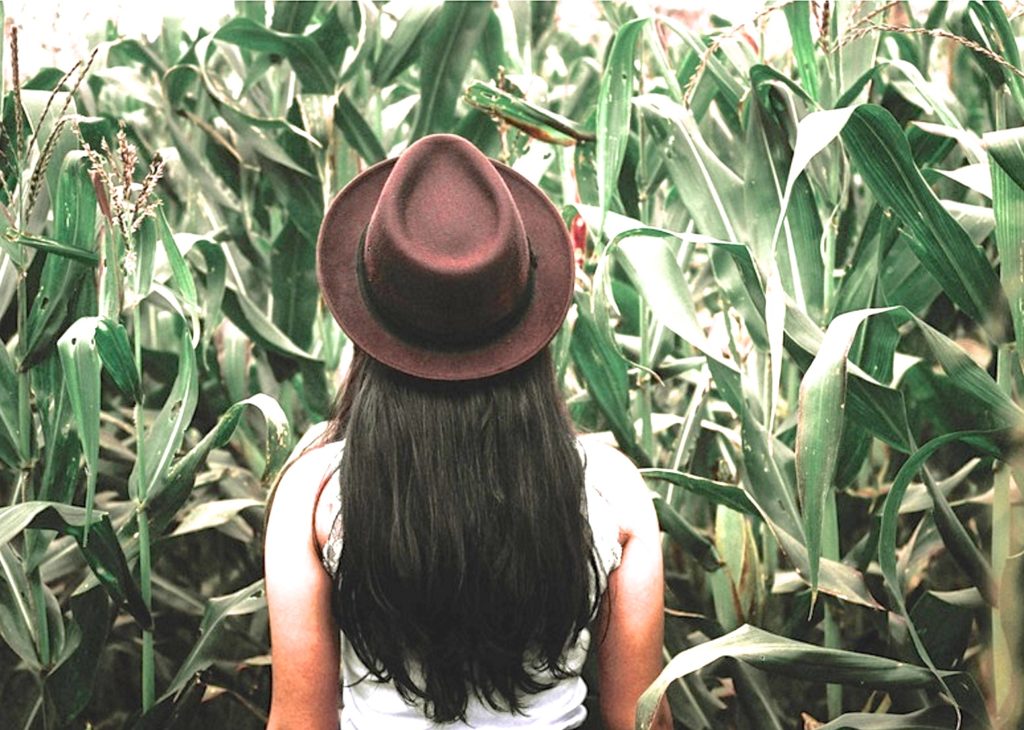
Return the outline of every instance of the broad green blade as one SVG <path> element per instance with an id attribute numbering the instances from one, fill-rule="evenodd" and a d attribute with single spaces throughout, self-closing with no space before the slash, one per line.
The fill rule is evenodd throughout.
<path id="1" fill-rule="evenodd" d="M 92 254 L 94 264 L 98 259 L 95 254 L 96 198 L 89 170 L 91 164 L 88 157 L 83 151 L 73 151 L 63 159 L 53 207 L 54 220 L 52 234 L 54 240 L 63 244 Z M 43 266 L 38 292 L 32 303 L 26 323 L 25 340 L 25 352 L 32 353 L 40 346 L 46 346 L 56 334 L 43 337 L 57 321 L 66 318 L 70 302 L 78 291 L 79 283 L 88 271 L 86 267 L 62 255 L 47 256 Z"/>
<path id="2" fill-rule="evenodd" d="M 37 647 L 36 637 L 37 633 L 31 591 L 26 574 L 25 567 L 9 543 L 0 546 L 0 636 L 9 648 L 33 671 L 40 671 L 42 667 Z"/>
<path id="3" fill-rule="evenodd" d="M 435 25 L 442 8 L 440 2 L 419 2 L 411 5 L 407 12 L 403 14 L 391 36 L 381 43 L 382 48 L 371 71 L 370 80 L 375 87 L 382 88 L 392 83 L 397 76 L 415 61 L 423 41 Z"/>
<path id="4" fill-rule="evenodd" d="M 313 325 L 320 297 L 316 276 L 316 240 L 289 223 L 285 225 L 273 243 L 270 260 L 271 267 L 272 321 L 294 343 L 305 350 L 313 344 Z"/>
<path id="5" fill-rule="evenodd" d="M 660 699 L 672 682 L 723 657 L 732 657 L 758 668 L 779 675 L 817 682 L 839 683 L 890 691 L 895 688 L 927 688 L 936 686 L 936 677 L 928 669 L 869 654 L 825 648 L 777 635 L 746 624 L 728 634 L 696 646 L 675 656 L 638 701 L 636 716 L 638 730 L 650 730 Z M 941 677 L 955 677 L 959 673 L 942 671 Z"/>
<path id="6" fill-rule="evenodd" d="M 719 504 L 744 514 L 755 516 L 759 514 L 747 495 L 741 488 L 736 485 L 717 481 L 691 474 L 669 469 L 649 468 L 640 471 L 645 478 L 663 480 L 675 485 L 680 486 L 692 493 L 705 498 L 715 504 Z"/>
<path id="7" fill-rule="evenodd" d="M 841 135 L 851 157 L 871 190 L 881 204 L 893 210 L 910 232 L 910 245 L 922 263 L 939 282 L 949 298 L 986 329 L 996 341 L 1001 341 L 1006 307 L 996 275 L 981 249 L 972 242 L 964 229 L 953 220 L 927 185 L 913 161 L 908 143 L 895 120 L 887 110 L 873 104 L 865 104 L 855 108 Z"/>
<path id="8" fill-rule="evenodd" d="M 198 371 L 195 354 L 187 330 L 183 329 L 178 348 L 179 356 L 176 379 L 166 400 L 155 420 L 145 429 L 144 458 L 137 460 L 129 478 L 129 494 L 144 501 L 152 490 L 163 480 L 191 422 L 197 404 L 199 391 Z M 145 475 L 139 473 L 139 463 L 145 465 Z"/>
<path id="9" fill-rule="evenodd" d="M 64 257 L 71 260 L 95 266 L 98 262 L 98 257 L 94 252 L 77 248 L 59 241 L 40 236 L 17 232 L 12 229 L 8 229 L 7 238 L 12 243 L 29 247 L 46 253 Z"/>
<path id="10" fill-rule="evenodd" d="M 233 282 L 228 282 L 223 302 L 223 311 L 234 324 L 257 344 L 266 350 L 298 360 L 313 363 L 321 363 L 320 359 L 303 350 L 275 325 L 248 296 L 237 290 Z"/>
<path id="11" fill-rule="evenodd" d="M 4 344 L 0 341 L 0 460 L 13 469 L 19 467 L 21 459 L 18 452 L 21 441 L 21 429 L 18 416 L 19 410 L 19 395 L 18 376 L 16 372 L 14 363 Z"/>
<path id="12" fill-rule="evenodd" d="M 844 426 L 846 402 L 847 357 L 861 323 L 873 314 L 889 310 L 877 309 L 856 311 L 840 315 L 831 322 L 816 356 L 801 382 L 796 441 L 796 469 L 798 488 L 803 500 L 803 512 L 807 551 L 810 561 L 810 578 L 813 602 L 817 589 L 819 560 L 821 555 L 824 506 L 835 477 Z"/>
<path id="13" fill-rule="evenodd" d="M 549 143 L 569 146 L 581 141 L 593 140 L 596 136 L 570 119 L 528 102 L 509 93 L 482 82 L 473 82 L 466 89 L 463 97 L 468 104 L 521 130 L 532 137 Z M 597 152 L 600 160 L 600 143 Z"/>
<path id="14" fill-rule="evenodd" d="M 743 482 L 748 495 L 770 528 L 780 547 L 793 565 L 799 576 L 809 584 L 810 564 L 803 528 L 796 506 L 793 487 L 779 464 L 779 451 L 785 448 L 777 442 L 770 448 L 770 438 L 762 426 L 745 410 L 741 415 L 743 422 Z M 843 563 L 822 559 L 819 566 L 819 590 L 842 600 L 877 609 L 881 608 L 872 595 L 859 571 Z"/>
<path id="15" fill-rule="evenodd" d="M 420 96 L 412 131 L 408 139 L 415 140 L 433 132 L 449 132 L 455 120 L 455 108 L 462 89 L 462 83 L 475 49 L 481 38 L 491 10 L 491 3 L 473 0 L 465 2 L 446 2 L 420 46 Z"/>
<path id="16" fill-rule="evenodd" d="M 274 483 L 291 450 L 291 429 L 285 414 L 276 400 L 264 394 L 257 394 L 231 406 L 218 420 L 217 425 L 212 429 L 191 449 L 172 465 L 165 480 L 157 486 L 149 496 L 149 512 L 154 532 L 159 535 L 175 516 L 188 497 L 194 484 L 197 471 L 212 450 L 226 445 L 240 423 L 243 413 L 249 405 L 258 409 L 265 420 L 267 436 L 264 453 L 264 483 Z"/>
<path id="17" fill-rule="evenodd" d="M 162 209 L 157 210 L 157 227 L 164 250 L 171 268 L 174 290 L 180 295 L 186 306 L 187 311 L 191 320 L 193 345 L 198 343 L 199 326 L 197 317 L 198 303 L 198 295 L 193 278 L 177 244 Z"/>
<path id="18" fill-rule="evenodd" d="M 598 329 L 589 312 L 589 303 L 584 295 L 577 293 L 578 316 L 574 325 L 570 348 L 572 360 L 588 387 L 589 394 L 605 416 L 620 448 L 641 466 L 649 466 L 651 460 L 640 450 L 629 409 L 629 385 L 626 363 L 618 353 L 610 350 L 604 339 L 600 337 Z"/>
<path id="19" fill-rule="evenodd" d="M 210 599 L 199 627 L 199 637 L 168 686 L 166 691 L 158 702 L 175 695 L 182 690 L 195 674 L 209 666 L 217 657 L 213 652 L 214 641 L 220 633 L 225 619 L 229 617 L 249 614 L 265 608 L 266 603 L 262 594 L 264 587 L 261 579 L 231 594 Z"/>
<path id="20" fill-rule="evenodd" d="M 99 455 L 100 397 L 100 382 L 101 362 L 94 338 L 97 318 L 81 318 L 70 326 L 57 343 L 63 368 L 66 387 L 70 399 L 85 462 L 87 481 L 85 501 L 86 517 L 84 524 L 84 538 L 88 539 L 88 532 L 92 523 L 91 515 L 95 494 Z"/>
<path id="21" fill-rule="evenodd" d="M 819 82 L 815 45 L 811 37 L 810 24 L 810 3 L 790 3 L 784 6 L 784 11 L 792 40 L 793 53 L 797 63 L 801 85 L 810 97 L 817 101 Z"/>
<path id="22" fill-rule="evenodd" d="M 661 530 L 664 532 L 682 548 L 694 556 L 705 570 L 711 572 L 718 570 L 722 563 L 714 544 L 703 535 L 675 509 L 660 496 L 654 495 L 653 502 Z"/>
<path id="23" fill-rule="evenodd" d="M 310 36 L 274 31 L 246 17 L 236 17 L 226 23 L 213 36 L 216 40 L 233 44 L 250 51 L 283 56 L 288 60 L 306 93 L 333 94 L 336 81 L 335 74 L 338 64 L 331 65 L 320 47 Z"/>
<path id="24" fill-rule="evenodd" d="M 597 107 L 597 158 L 596 162 L 599 203 L 602 213 L 597 237 L 602 235 L 605 214 L 611 204 L 626 150 L 630 127 L 637 44 L 648 18 L 637 18 L 624 24 L 615 35 L 602 76 Z"/>
<path id="25" fill-rule="evenodd" d="M 636 97 L 634 103 L 646 113 L 644 117 L 654 135 L 655 140 L 666 149 L 665 164 L 670 177 L 680 194 L 681 202 L 689 210 L 696 222 L 700 233 L 729 241 L 739 241 L 735 220 L 742 212 L 743 182 L 738 175 L 726 166 L 707 144 L 689 110 L 660 95 L 650 94 Z"/>
<path id="26" fill-rule="evenodd" d="M 117 604 L 125 603 L 130 612 L 143 628 L 151 627 L 152 619 L 128 567 L 125 555 L 115 535 L 108 516 L 103 512 L 95 512 L 79 507 L 50 502 L 29 501 L 0 509 L 0 546 L 4 545 L 27 528 L 52 530 L 74 537 L 94 574 Z M 89 540 L 84 539 L 89 531 Z"/>
<path id="27" fill-rule="evenodd" d="M 100 319 L 95 323 L 94 338 L 98 352 L 106 370 L 122 393 L 135 401 L 142 398 L 141 380 L 135 364 L 133 354 L 126 330 L 120 323 L 115 323 L 105 319 Z"/>
<path id="28" fill-rule="evenodd" d="M 227 524 L 236 518 L 240 512 L 248 508 L 265 506 L 263 501 L 251 498 L 234 498 L 232 499 L 223 499 L 201 502 L 184 512 L 177 527 L 168 535 L 172 537 L 197 532 Z"/>
<path id="29" fill-rule="evenodd" d="M 990 156 L 990 169 L 994 210 L 996 221 L 996 240 L 1000 262 L 1000 278 L 1010 307 L 1018 356 L 1024 364 L 1024 127 L 987 133 L 982 140 Z"/>
<path id="30" fill-rule="evenodd" d="M 386 153 L 380 140 L 346 92 L 342 90 L 338 95 L 333 118 L 334 123 L 348 142 L 366 163 L 373 164 L 386 159 Z"/>

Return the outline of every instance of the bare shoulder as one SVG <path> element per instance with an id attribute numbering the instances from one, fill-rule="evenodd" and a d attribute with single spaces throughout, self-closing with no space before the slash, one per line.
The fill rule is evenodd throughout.
<path id="1" fill-rule="evenodd" d="M 321 537 L 321 529 L 326 525 L 323 537 L 329 532 L 331 515 L 336 510 L 337 495 L 329 494 L 323 485 L 331 476 L 336 466 L 340 448 L 339 443 L 326 443 L 307 447 L 300 451 L 298 447 L 286 466 L 274 493 L 273 502 L 268 521 L 268 544 L 275 525 L 285 528 L 276 531 L 279 535 L 302 536 L 310 535 L 310 525 L 315 525 L 317 537 Z"/>
<path id="2" fill-rule="evenodd" d="M 597 435 L 580 435 L 579 440 L 586 455 L 586 481 L 606 498 L 615 512 L 622 531 L 631 534 L 649 523 L 653 509 L 650 491 L 634 463 L 619 450 Z"/>

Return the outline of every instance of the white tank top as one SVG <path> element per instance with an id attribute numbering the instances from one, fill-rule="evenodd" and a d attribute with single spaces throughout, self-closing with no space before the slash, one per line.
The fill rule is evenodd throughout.
<path id="1" fill-rule="evenodd" d="M 341 647 L 342 710 L 340 714 L 342 730 L 454 730 L 458 728 L 472 728 L 476 730 L 494 730 L 510 728 L 538 728 L 564 730 L 581 726 L 587 717 L 583 703 L 588 690 L 580 674 L 590 644 L 590 632 L 584 628 L 575 645 L 567 651 L 565 665 L 573 675 L 556 681 L 547 670 L 533 673 L 552 687 L 523 698 L 521 715 L 496 711 L 471 693 L 467 709 L 467 723 L 438 724 L 427 718 L 421 705 L 406 703 L 392 682 L 381 682 L 372 676 L 342 634 Z M 599 477 L 592 468 L 585 471 L 587 508 L 600 574 L 600 588 L 603 593 L 608 574 L 618 566 L 621 559 L 619 528 L 611 505 L 599 488 Z M 341 550 L 341 520 L 335 518 L 322 552 L 324 568 L 333 576 L 337 568 Z M 323 446 L 337 450 L 334 463 L 341 457 L 342 443 Z M 577 442 L 581 457 L 586 461 L 583 445 Z"/>

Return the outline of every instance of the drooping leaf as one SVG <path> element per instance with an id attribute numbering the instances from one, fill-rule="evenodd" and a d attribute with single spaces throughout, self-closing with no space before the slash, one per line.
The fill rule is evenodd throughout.
<path id="1" fill-rule="evenodd" d="M 928 669 L 865 653 L 825 648 L 777 635 L 749 625 L 745 625 L 728 634 L 696 646 L 674 657 L 651 686 L 645 691 L 638 702 L 636 717 L 638 730 L 650 730 L 658 704 L 669 685 L 678 678 L 704 667 L 722 657 L 729 656 L 774 674 L 818 682 L 843 683 L 888 691 L 894 688 L 927 688 L 936 686 L 936 678 Z M 943 672 L 942 677 L 955 678 L 959 673 Z"/>
<path id="2" fill-rule="evenodd" d="M 177 369 L 177 376 L 164 404 L 154 421 L 146 428 L 142 445 L 143 458 L 137 460 L 129 478 L 129 493 L 144 500 L 165 477 L 195 412 L 199 392 L 198 369 L 192 343 L 187 331 L 183 328 L 178 347 L 179 359 Z"/>
<path id="3" fill-rule="evenodd" d="M 212 36 L 219 41 L 233 44 L 245 49 L 261 53 L 273 54 L 287 58 L 307 93 L 329 94 L 333 92 L 336 78 L 337 66 L 332 66 L 317 43 L 309 36 L 296 33 L 287 33 L 268 28 L 246 17 L 237 17 L 230 20 Z"/>
<path id="4" fill-rule="evenodd" d="M 215 644 L 225 620 L 232 616 L 245 615 L 261 609 L 265 606 L 263 579 L 261 579 L 233 593 L 210 599 L 199 627 L 199 637 L 168 686 L 160 701 L 178 694 L 196 673 L 208 667 L 215 660 Z"/>
<path id="5" fill-rule="evenodd" d="M 42 501 L 27 501 L 0 509 L 0 545 L 4 545 L 25 529 L 30 528 L 53 530 L 74 537 L 93 572 L 116 604 L 124 603 L 135 619 L 145 628 L 150 627 L 152 619 L 128 567 L 126 559 L 106 513 L 93 511 L 74 506 Z M 87 528 L 90 536 L 86 542 Z"/>

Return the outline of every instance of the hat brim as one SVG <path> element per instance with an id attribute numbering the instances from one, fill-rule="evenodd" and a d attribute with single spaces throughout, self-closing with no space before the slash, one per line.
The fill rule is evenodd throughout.
<path id="1" fill-rule="evenodd" d="M 431 380 L 472 380 L 491 376 L 512 369 L 538 353 L 556 334 L 571 303 L 574 283 L 574 258 L 568 232 L 558 211 L 537 187 L 505 164 L 490 160 L 503 179 L 516 204 L 536 261 L 532 299 L 519 320 L 492 340 L 477 347 L 454 350 L 434 349 L 404 340 L 387 328 L 374 314 L 365 300 L 357 272 L 357 251 L 382 189 L 397 160 L 389 159 L 370 167 L 355 178 L 335 196 L 324 217 L 317 243 L 317 276 L 321 292 L 328 307 L 351 340 L 372 357 L 401 372 Z"/>

